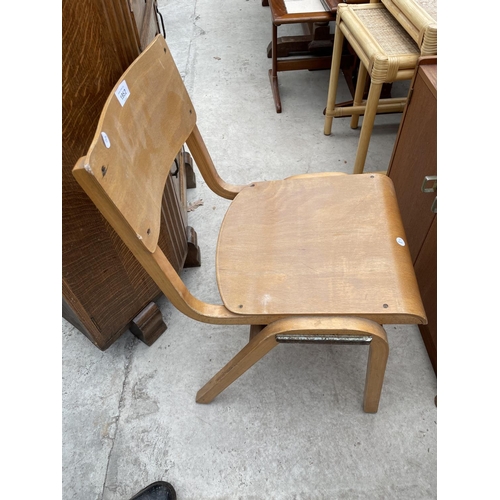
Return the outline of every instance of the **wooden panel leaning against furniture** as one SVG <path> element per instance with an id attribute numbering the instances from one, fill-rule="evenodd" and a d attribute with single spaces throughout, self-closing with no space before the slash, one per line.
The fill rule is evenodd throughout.
<path id="1" fill-rule="evenodd" d="M 165 328 L 160 312 L 154 302 L 161 294 L 160 289 L 146 273 L 82 190 L 71 174 L 75 162 L 89 147 L 97 125 L 100 112 L 117 79 L 141 52 L 139 35 L 126 0 L 82 0 L 78 2 L 63 0 L 62 79 L 62 285 L 63 317 L 84 334 L 100 349 L 105 350 L 130 327 L 139 338 L 147 343 L 152 343 Z M 177 209 L 164 223 L 165 227 L 160 238 L 160 247 L 169 248 L 167 224 L 179 243 L 169 253 L 175 268 L 181 268 L 188 252 L 192 255 L 197 248 L 187 241 L 185 221 Z M 165 191 L 165 197 L 178 197 L 173 188 Z M 179 178 L 170 177 L 169 182 L 175 184 Z M 189 232 L 195 246 L 195 234 Z M 172 211 L 175 204 L 167 203 Z"/>
<path id="2" fill-rule="evenodd" d="M 122 76 L 106 102 L 94 138 L 86 156 L 80 158 L 73 170 L 74 176 L 134 255 L 177 309 L 194 320 L 206 323 L 250 326 L 251 337 L 247 345 L 197 393 L 197 403 L 208 403 L 279 343 L 306 342 L 366 344 L 370 346 L 363 407 L 366 412 L 377 412 L 389 349 L 383 323 L 426 323 L 426 317 L 421 301 L 392 183 L 388 176 L 372 174 L 353 176 L 332 172 L 296 176 L 280 181 L 258 182 L 245 185 L 229 185 L 218 175 L 196 124 L 196 113 L 163 37 L 158 36 Z M 221 228 L 217 247 L 216 272 L 222 304 L 204 303 L 192 295 L 159 245 L 161 187 L 169 176 L 168 163 L 185 142 L 207 184 L 217 194 L 232 201 Z M 125 81 L 131 93 L 122 107 L 114 92 Z M 109 138 L 110 148 L 103 142 L 102 132 Z M 367 202 L 373 208 L 367 213 L 365 207 Z M 324 238 L 318 246 L 318 233 Z"/>
<path id="3" fill-rule="evenodd" d="M 401 215 L 424 304 L 428 317 L 428 325 L 418 325 L 434 370 L 437 374 L 437 215 L 432 209 L 436 194 L 432 189 L 433 179 L 437 177 L 437 57 L 424 57 L 419 60 L 416 73 L 410 87 L 410 96 L 402 118 L 387 175 L 393 180 L 401 211 Z M 425 187 L 431 186 L 430 193 L 422 193 L 422 187 L 427 176 L 431 178 Z M 433 188 L 438 189 L 435 182 Z"/>

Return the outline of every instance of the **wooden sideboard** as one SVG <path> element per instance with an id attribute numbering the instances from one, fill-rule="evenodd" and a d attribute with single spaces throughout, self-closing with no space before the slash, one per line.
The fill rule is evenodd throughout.
<path id="1" fill-rule="evenodd" d="M 410 95 L 401 122 L 390 163 L 388 173 L 394 183 L 409 247 L 428 320 L 428 325 L 418 325 L 434 370 L 437 374 L 437 209 L 436 205 L 437 195 L 437 57 L 427 57 L 421 59 L 410 88 Z M 422 188 L 426 177 L 431 177 L 424 185 L 427 192 L 423 192 Z"/>
<path id="2" fill-rule="evenodd" d="M 71 171 L 77 160 L 86 153 L 94 135 L 101 110 L 109 94 L 121 75 L 159 31 L 155 0 L 140 1 L 114 0 L 63 0 L 62 79 L 62 308 L 62 316 L 89 338 L 100 350 L 105 350 L 128 329 L 150 346 L 167 327 L 155 302 L 162 293 L 117 236 L 73 178 Z M 185 189 L 194 186 L 195 182 L 189 155 L 182 150 L 178 154 L 165 187 L 162 226 L 159 244 L 176 269 L 200 264 L 195 231 L 187 225 Z"/>

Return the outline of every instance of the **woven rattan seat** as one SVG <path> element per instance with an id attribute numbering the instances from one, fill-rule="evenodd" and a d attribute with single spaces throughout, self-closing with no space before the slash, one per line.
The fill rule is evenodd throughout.
<path id="1" fill-rule="evenodd" d="M 414 0 L 416 4 L 422 8 L 434 21 L 437 21 L 437 5 L 436 0 Z"/>
<path id="2" fill-rule="evenodd" d="M 437 23 L 415 0 L 384 0 L 383 3 L 372 3 L 352 5 L 342 4 L 338 6 L 330 82 L 325 117 L 324 134 L 330 135 L 334 117 L 351 116 L 351 128 L 358 128 L 359 115 L 364 115 L 354 167 L 354 174 L 363 172 L 376 113 L 403 112 L 407 97 L 399 98 L 379 99 L 383 83 L 412 79 L 419 58 L 423 55 L 437 55 Z M 361 60 L 354 99 L 352 106 L 335 106 L 338 83 L 340 58 L 345 38 Z M 367 101 L 362 99 L 368 74 L 371 80 Z M 418 0 L 430 4 L 433 0 Z"/>
<path id="3" fill-rule="evenodd" d="M 358 18 L 363 24 L 383 52 L 389 57 L 399 57 L 407 55 L 419 55 L 420 51 L 414 41 L 392 15 L 385 9 L 376 4 L 372 5 L 368 4 L 364 8 L 356 9 L 356 13 Z"/>

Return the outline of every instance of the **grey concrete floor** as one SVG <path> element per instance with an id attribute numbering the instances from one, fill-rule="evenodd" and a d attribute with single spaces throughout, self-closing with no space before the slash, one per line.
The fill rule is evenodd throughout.
<path id="1" fill-rule="evenodd" d="M 368 348 L 360 346 L 289 345 L 276 348 L 208 405 L 195 404 L 195 394 L 248 340 L 248 328 L 204 325 L 186 318 L 164 300 L 159 303 L 168 330 L 149 348 L 127 332 L 104 353 L 63 319 L 62 491 L 64 500 L 127 500 L 153 481 L 166 480 L 175 486 L 179 500 L 226 499 L 430 499 L 437 498 L 437 439 L 436 378 L 416 326 L 386 326 L 391 350 L 378 414 L 365 414 L 361 408 Z M 271 35 L 271 14 L 258 0 L 159 0 L 165 23 L 168 43 L 196 108 L 198 125 L 221 176 L 230 183 L 280 179 L 295 174 L 333 170 L 351 173 L 359 134 L 349 128 L 349 119 L 335 120 L 332 137 L 323 135 L 323 127 L 329 71 L 296 71 L 279 74 L 283 113 L 276 114 L 267 72 L 272 63 L 265 55 Z M 213 195 L 197 172 L 197 188 L 188 191 L 189 201 L 203 200 L 203 204 L 189 214 L 189 224 L 196 230 L 202 254 L 202 267 L 182 271 L 182 277 L 194 296 L 209 302 L 220 303 L 214 269 L 217 232 L 229 202 Z M 377 116 L 365 171 L 385 170 L 388 166 L 401 115 Z M 349 99 L 348 89 L 341 79 L 340 100 Z M 286 28 L 278 34 L 294 34 L 299 26 Z M 394 93 L 406 91 L 403 83 Z"/>

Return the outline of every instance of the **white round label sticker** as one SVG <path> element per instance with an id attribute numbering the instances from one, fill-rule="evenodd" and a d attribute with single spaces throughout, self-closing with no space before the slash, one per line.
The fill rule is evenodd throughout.
<path id="1" fill-rule="evenodd" d="M 101 136 L 104 143 L 107 149 L 108 148 L 109 150 L 110 146 L 110 142 L 108 137 L 106 133 L 105 132 L 101 132 Z"/>
<path id="2" fill-rule="evenodd" d="M 399 238 L 396 238 L 397 243 L 402 246 L 405 246 L 405 242 L 402 238 L 398 237 Z"/>

